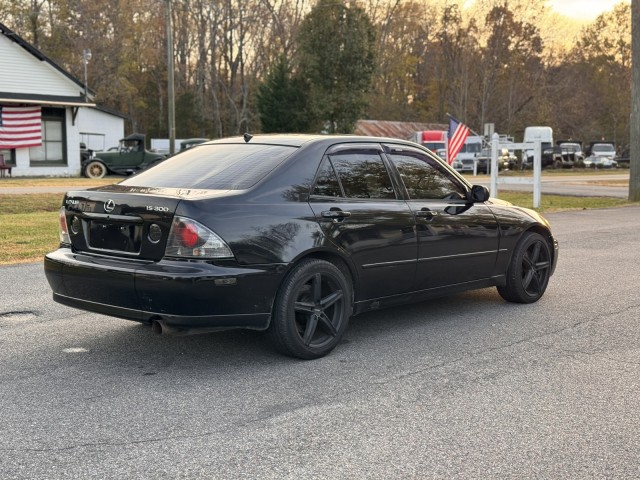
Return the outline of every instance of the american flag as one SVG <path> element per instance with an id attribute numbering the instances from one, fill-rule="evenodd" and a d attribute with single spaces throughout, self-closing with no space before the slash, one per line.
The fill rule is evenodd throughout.
<path id="1" fill-rule="evenodd" d="M 18 148 L 33 147 L 42 145 L 42 132 L 41 107 L 37 106 L 31 107 L 18 107 L 0 106 L 0 148 Z"/>
<path id="2" fill-rule="evenodd" d="M 452 164 L 457 155 L 462 148 L 470 131 L 468 127 L 450 116 L 449 122 L 447 156 L 447 160 L 449 164 Z"/>

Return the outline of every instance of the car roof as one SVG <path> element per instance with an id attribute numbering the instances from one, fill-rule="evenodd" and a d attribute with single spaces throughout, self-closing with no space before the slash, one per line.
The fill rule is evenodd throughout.
<path id="1" fill-rule="evenodd" d="M 246 141 L 244 136 L 231 137 L 209 141 L 205 144 L 239 144 L 248 143 L 255 144 L 278 145 L 297 147 L 301 147 L 307 144 L 313 143 L 320 144 L 324 143 L 328 144 L 339 143 L 396 143 L 414 146 L 415 144 L 406 140 L 384 137 L 376 137 L 353 135 L 332 135 L 310 134 L 257 134 L 252 136 Z"/>
<path id="2" fill-rule="evenodd" d="M 145 139 L 145 135 L 143 134 L 137 133 L 133 133 L 121 139 L 122 142 L 122 140 L 127 141 L 136 140 L 140 140 L 144 141 Z"/>

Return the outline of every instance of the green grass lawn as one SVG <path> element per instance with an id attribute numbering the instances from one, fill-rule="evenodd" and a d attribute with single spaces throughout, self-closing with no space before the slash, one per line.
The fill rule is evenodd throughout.
<path id="1" fill-rule="evenodd" d="M 120 181 L 122 177 L 93 180 L 79 177 L 65 178 L 40 178 L 36 177 L 22 178 L 5 178 L 0 181 L 0 264 L 9 264 L 36 261 L 42 260 L 44 254 L 56 248 L 59 242 L 58 233 L 58 212 L 62 204 L 64 193 L 56 193 L 2 194 L 3 188 L 36 187 L 40 186 L 45 187 L 60 186 L 72 188 L 77 187 L 90 187 L 111 184 Z"/>
<path id="2" fill-rule="evenodd" d="M 0 195 L 0 248 L 0 264 L 20 263 L 41 260 L 45 252 L 55 249 L 58 244 L 58 212 L 62 203 L 63 194 L 52 194 Z"/>
<path id="3" fill-rule="evenodd" d="M 58 186 L 66 186 L 70 187 L 83 186 L 89 187 L 105 185 L 116 183 L 124 179 L 126 177 L 109 177 L 101 179 L 90 179 L 82 177 L 25 177 L 9 178 L 5 177 L 0 180 L 0 194 L 3 187 L 34 187 L 41 186 L 45 187 Z"/>
<path id="4" fill-rule="evenodd" d="M 57 248 L 59 242 L 58 233 L 58 213 L 64 195 L 60 193 L 40 194 L 0 195 L 0 264 L 11 264 L 37 261 L 41 261 L 44 254 Z M 626 200 L 600 197 L 575 197 L 552 195 L 542 195 L 540 211 L 546 212 L 562 210 L 614 207 L 629 204 Z M 532 194 L 504 191 L 500 193 L 500 198 L 520 206 L 532 208 Z"/>
<path id="5" fill-rule="evenodd" d="M 0 264 L 10 264 L 37 261 L 42 260 L 44 254 L 56 248 L 58 244 L 58 237 L 57 214 L 49 212 L 0 215 L 0 223 L 10 225 L 0 229 Z"/>
<path id="6" fill-rule="evenodd" d="M 628 200 L 619 198 L 603 197 L 580 197 L 557 195 L 546 195 L 541 195 L 541 204 L 537 211 L 544 212 L 566 210 L 578 210 L 614 207 L 631 204 Z M 510 202 L 516 205 L 529 208 L 533 208 L 533 195 L 529 192 L 517 192 L 503 191 L 498 194 L 500 199 Z"/>

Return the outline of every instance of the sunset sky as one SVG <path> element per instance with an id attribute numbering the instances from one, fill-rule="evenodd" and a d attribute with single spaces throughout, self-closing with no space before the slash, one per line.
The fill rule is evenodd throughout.
<path id="1" fill-rule="evenodd" d="M 548 0 L 548 5 L 552 6 L 552 9 L 561 14 L 578 20 L 594 20 L 597 16 L 606 11 L 610 11 L 616 4 L 620 3 L 620 0 Z"/>

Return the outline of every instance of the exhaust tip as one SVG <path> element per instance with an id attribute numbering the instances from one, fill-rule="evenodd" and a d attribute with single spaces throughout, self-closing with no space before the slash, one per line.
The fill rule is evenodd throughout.
<path id="1" fill-rule="evenodd" d="M 157 320 L 154 320 L 151 325 L 152 332 L 153 332 L 159 335 L 163 334 L 163 327 L 161 322 Z"/>
<path id="2" fill-rule="evenodd" d="M 150 324 L 152 332 L 162 335 L 180 336 L 187 335 L 209 331 L 212 329 L 202 329 L 182 328 L 167 324 L 165 319 L 161 317 L 156 317 L 155 319 L 151 320 L 151 324 Z M 219 330 L 217 327 L 213 330 Z"/>

